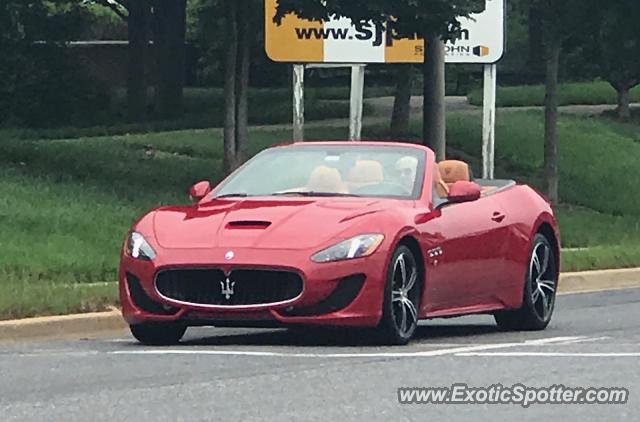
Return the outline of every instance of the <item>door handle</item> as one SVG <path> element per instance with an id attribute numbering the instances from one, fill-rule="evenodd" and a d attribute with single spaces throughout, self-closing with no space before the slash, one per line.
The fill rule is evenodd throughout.
<path id="1" fill-rule="evenodd" d="M 507 216 L 499 212 L 494 212 L 492 217 L 491 219 L 495 222 L 499 223 L 503 222 L 506 217 Z"/>

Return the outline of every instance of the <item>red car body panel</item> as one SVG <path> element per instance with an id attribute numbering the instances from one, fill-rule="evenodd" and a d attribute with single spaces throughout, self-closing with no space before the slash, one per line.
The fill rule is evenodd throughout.
<path id="1" fill-rule="evenodd" d="M 421 318 L 443 317 L 517 308 L 522 304 L 524 282 L 533 237 L 541 230 L 552 231 L 559 254 L 559 234 L 552 207 L 536 192 L 527 186 L 515 185 L 473 201 L 435 208 L 432 199 L 434 153 L 423 146 L 409 145 L 426 153 L 427 163 L 421 197 L 416 200 L 365 198 L 314 198 L 280 197 L 211 199 L 211 195 L 193 206 L 161 208 L 146 214 L 131 229 L 142 234 L 158 255 L 153 261 L 131 258 L 123 247 L 119 277 L 122 311 L 127 323 L 185 321 L 194 325 L 222 325 L 226 322 L 250 326 L 260 323 L 375 327 L 381 319 L 384 288 L 390 258 L 399 242 L 409 240 L 418 247 L 423 267 L 423 294 L 419 313 Z M 172 300 L 160 294 L 155 283 L 156 276 L 162 271 L 181 268 L 217 268 L 227 272 L 233 269 L 280 269 L 298 273 L 303 281 L 303 291 L 298 297 L 283 303 L 247 306 L 222 306 L 200 305 Z M 368 257 L 332 263 L 315 263 L 310 258 L 314 253 L 341 241 L 364 233 L 383 233 L 384 239 L 375 253 Z M 314 315 L 295 315 L 292 310 L 310 308 L 328 299 L 343 279 L 355 275 L 364 275 L 364 284 L 352 301 L 338 310 Z M 135 275 L 149 300 L 174 311 L 169 315 L 145 311 L 135 303 L 126 275 Z M 396 143 L 364 142 L 360 145 L 400 145 Z M 228 261 L 224 256 L 231 251 L 234 259 Z M 326 145 L 354 144 L 333 142 Z"/>

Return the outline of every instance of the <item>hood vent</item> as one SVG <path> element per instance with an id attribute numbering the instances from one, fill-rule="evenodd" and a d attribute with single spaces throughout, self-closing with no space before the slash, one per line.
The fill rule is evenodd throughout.
<path id="1" fill-rule="evenodd" d="M 256 230 L 263 230 L 267 228 L 271 225 L 271 222 L 265 221 L 234 221 L 230 222 L 226 225 L 226 229 L 235 229 Z"/>

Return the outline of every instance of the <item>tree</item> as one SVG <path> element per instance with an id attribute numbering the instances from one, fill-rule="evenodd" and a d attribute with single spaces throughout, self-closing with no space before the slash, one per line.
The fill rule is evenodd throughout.
<path id="1" fill-rule="evenodd" d="M 424 79 L 423 92 L 423 142 L 428 145 L 435 151 L 437 160 L 442 162 L 446 157 L 446 121 L 445 98 L 445 59 L 444 42 L 436 34 L 426 38 L 426 56 L 423 67 L 423 75 Z"/>
<path id="2" fill-rule="evenodd" d="M 164 118 L 173 118 L 179 116 L 182 111 L 182 104 L 185 73 L 186 0 L 91 0 L 95 3 L 107 7 L 127 22 L 129 49 L 127 89 L 128 116 L 131 121 L 140 121 L 145 119 L 147 104 L 147 89 L 150 84 L 147 78 L 147 65 L 151 62 L 155 63 L 156 95 L 156 108 L 158 115 Z M 151 60 L 149 41 L 154 38 L 154 46 L 155 60 Z"/>
<path id="3" fill-rule="evenodd" d="M 327 21 L 333 16 L 350 18 L 354 22 L 358 23 L 371 21 L 379 28 L 386 27 L 389 33 L 396 37 L 418 37 L 427 40 L 427 49 L 423 71 L 425 83 L 425 94 L 423 141 L 434 149 L 440 159 L 445 156 L 444 143 L 444 49 L 442 41 L 456 38 L 459 34 L 460 26 L 459 17 L 467 17 L 472 13 L 481 12 L 485 6 L 485 0 L 397 0 L 393 1 L 383 0 L 279 0 L 275 20 L 278 24 L 287 13 L 295 13 L 300 17 L 316 21 Z"/>
<path id="4" fill-rule="evenodd" d="M 183 91 L 185 75 L 185 69 L 186 7 L 186 0 L 153 0 L 154 32 L 157 71 L 156 76 L 157 80 L 156 101 L 157 113 L 164 118 L 176 118 L 182 113 Z"/>
<path id="5" fill-rule="evenodd" d="M 108 97 L 100 85 L 89 81 L 76 62 L 68 55 L 65 41 L 83 37 L 88 19 L 86 10 L 78 0 L 5 0 L 0 3 L 0 50 L 2 54 L 0 70 L 0 125 L 51 126 L 69 124 L 80 115 L 88 115 L 105 109 Z"/>
<path id="6" fill-rule="evenodd" d="M 137 122 L 145 120 L 147 111 L 147 90 L 149 83 L 147 79 L 147 64 L 150 60 L 150 52 L 149 45 L 151 38 L 151 5 L 150 0 L 94 0 L 95 3 L 110 9 L 127 24 L 128 49 L 127 82 L 127 111 L 128 121 Z"/>
<path id="7" fill-rule="evenodd" d="M 224 86 L 225 96 L 224 156 L 224 169 L 228 172 L 232 171 L 245 161 L 248 145 L 248 97 L 251 50 L 251 41 L 255 35 L 253 29 L 255 22 L 256 10 L 262 12 L 257 0 L 228 0 L 224 2 L 227 19 L 227 51 L 225 67 L 225 82 Z"/>
<path id="8" fill-rule="evenodd" d="M 636 0 L 616 0 L 609 3 L 602 13 L 602 24 L 598 35 L 600 59 L 600 67 L 602 75 L 616 90 L 618 94 L 618 100 L 617 115 L 620 120 L 630 119 L 630 90 L 640 83 L 640 32 L 635 25 L 640 21 L 640 3 Z"/>
<path id="9" fill-rule="evenodd" d="M 412 65 L 401 65 L 397 68 L 396 77 L 396 90 L 393 110 L 390 127 L 391 134 L 395 136 L 400 136 L 405 135 L 409 132 L 411 103 L 411 97 L 413 85 L 414 73 Z"/>
<path id="10" fill-rule="evenodd" d="M 547 195 L 553 204 L 557 204 L 559 200 L 558 183 L 558 140 L 557 133 L 558 111 L 558 83 L 561 53 L 564 45 L 570 38 L 584 34 L 597 15 L 598 7 L 602 8 L 601 4 L 595 0 L 567 0 L 560 2 L 553 0 L 532 0 L 532 6 L 540 16 L 541 27 L 543 35 L 546 92 L 545 99 L 544 169 Z"/>
<path id="11" fill-rule="evenodd" d="M 134 0 L 129 3 L 129 12 L 127 22 L 129 47 L 128 56 L 127 83 L 127 111 L 128 119 L 133 122 L 137 122 L 145 120 L 147 108 L 147 88 L 148 84 L 147 75 L 147 65 L 149 54 L 151 6 L 148 0 Z"/>

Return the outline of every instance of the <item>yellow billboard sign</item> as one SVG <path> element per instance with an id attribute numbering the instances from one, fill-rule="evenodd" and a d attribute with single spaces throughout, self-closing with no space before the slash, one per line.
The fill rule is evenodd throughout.
<path id="1" fill-rule="evenodd" d="M 334 18 L 327 22 L 315 22 L 300 18 L 294 14 L 285 16 L 280 26 L 272 20 L 276 13 L 277 0 L 265 0 L 265 47 L 268 57 L 277 62 L 308 63 L 420 63 L 424 61 L 425 48 L 424 41 L 420 39 L 397 39 L 371 23 L 354 23 L 348 18 Z M 504 50 L 504 36 L 505 0 L 486 0 L 485 12 L 461 19 L 462 28 L 460 38 L 454 42 L 447 42 L 445 46 L 445 58 L 447 63 L 495 63 L 502 57 Z"/>
<path id="2" fill-rule="evenodd" d="M 266 54 L 273 60 L 279 62 L 318 63 L 419 63 L 424 61 L 424 42 L 420 40 L 400 40 L 388 39 L 386 32 L 378 29 L 371 23 L 352 24 L 351 20 L 345 18 L 335 19 L 322 23 L 302 19 L 293 14 L 287 15 L 279 26 L 272 21 L 276 13 L 277 0 L 265 0 L 265 26 Z"/>

